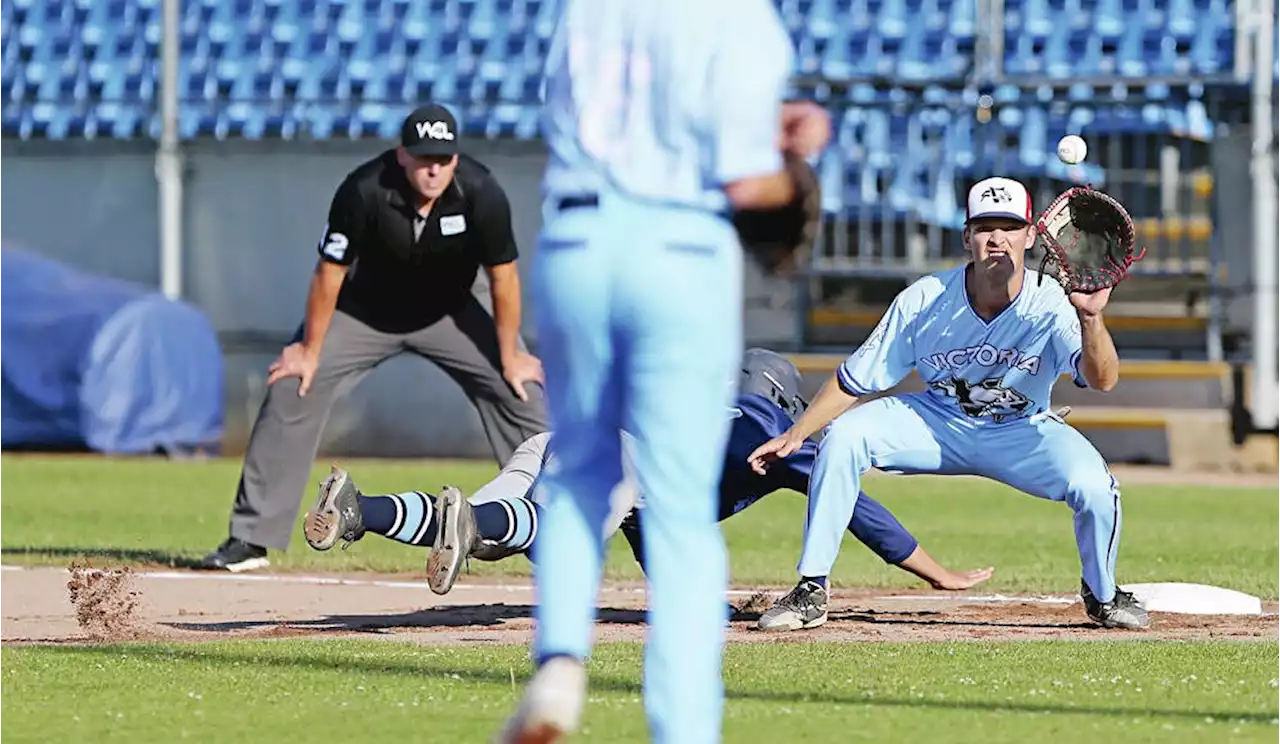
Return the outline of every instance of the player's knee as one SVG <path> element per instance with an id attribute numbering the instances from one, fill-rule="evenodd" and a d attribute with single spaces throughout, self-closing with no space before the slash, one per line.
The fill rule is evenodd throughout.
<path id="1" fill-rule="evenodd" d="M 1069 506 L 1076 512 L 1091 512 L 1101 509 L 1112 509 L 1119 496 L 1119 484 L 1106 468 L 1087 468 L 1072 473 L 1068 481 L 1066 500 Z"/>
<path id="2" fill-rule="evenodd" d="M 870 463 L 866 426 L 859 421 L 857 416 L 846 414 L 832 422 L 823 438 L 819 448 L 819 458 L 832 457 L 849 458 L 863 470 L 869 469 Z"/>

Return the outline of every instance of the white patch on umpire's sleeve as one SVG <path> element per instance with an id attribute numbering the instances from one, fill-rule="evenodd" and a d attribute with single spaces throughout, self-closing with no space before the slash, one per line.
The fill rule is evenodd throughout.
<path id="1" fill-rule="evenodd" d="M 466 225 L 465 216 L 461 215 L 450 215 L 448 216 L 442 216 L 440 220 L 440 226 L 441 234 L 445 236 L 460 234 L 466 230 Z"/>
<path id="2" fill-rule="evenodd" d="M 333 232 L 328 234 L 327 240 L 323 248 L 323 252 L 328 256 L 338 261 L 343 260 L 346 251 L 349 246 L 349 238 L 342 233 L 337 232 Z"/>

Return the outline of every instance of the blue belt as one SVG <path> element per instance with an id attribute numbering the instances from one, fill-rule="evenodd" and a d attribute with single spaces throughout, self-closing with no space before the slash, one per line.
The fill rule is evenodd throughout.
<path id="1" fill-rule="evenodd" d="M 564 211 L 579 208 L 594 208 L 599 206 L 599 195 L 594 193 L 582 193 L 584 194 L 573 195 L 560 198 L 557 202 L 557 211 Z"/>
<path id="2" fill-rule="evenodd" d="M 557 211 L 565 211 L 573 209 L 592 208 L 598 207 L 600 203 L 599 193 L 584 192 L 559 198 L 555 203 Z M 731 208 L 709 212 L 717 217 L 729 221 L 733 220 L 733 213 Z M 682 209 L 701 210 L 691 205 L 666 205 Z"/>

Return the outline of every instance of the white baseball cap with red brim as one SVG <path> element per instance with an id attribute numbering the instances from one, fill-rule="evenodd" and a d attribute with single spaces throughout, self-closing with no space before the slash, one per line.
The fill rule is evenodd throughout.
<path id="1" fill-rule="evenodd" d="M 1031 195 L 1025 185 L 1018 181 L 1002 177 L 992 177 L 981 181 L 972 186 L 968 194 L 966 217 L 966 223 L 982 218 L 1004 218 L 1018 220 L 1029 223 L 1033 220 Z"/>

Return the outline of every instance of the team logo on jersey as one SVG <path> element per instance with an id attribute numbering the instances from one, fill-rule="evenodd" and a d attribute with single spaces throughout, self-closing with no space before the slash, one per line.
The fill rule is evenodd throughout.
<path id="1" fill-rule="evenodd" d="M 868 337 L 858 348 L 852 356 L 856 359 L 865 356 L 879 347 L 883 341 L 886 333 L 886 327 L 888 320 L 887 316 L 883 317 Z"/>
<path id="2" fill-rule="evenodd" d="M 961 410 L 970 417 L 989 417 L 997 423 L 1009 418 L 1022 415 L 1031 403 L 1030 399 L 1015 389 L 1003 386 L 1001 378 L 990 378 L 974 383 L 954 376 L 950 378 L 930 383 L 933 389 L 956 399 Z"/>

